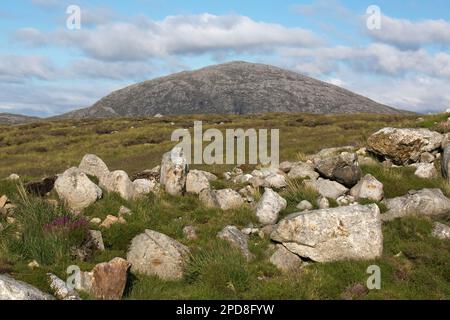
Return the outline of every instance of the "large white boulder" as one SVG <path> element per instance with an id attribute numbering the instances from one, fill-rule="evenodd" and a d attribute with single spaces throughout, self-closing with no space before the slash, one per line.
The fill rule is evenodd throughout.
<path id="1" fill-rule="evenodd" d="M 371 260 L 381 256 L 383 247 L 383 239 L 381 226 L 380 209 L 374 204 L 364 206 L 360 205 L 316 210 L 293 214 L 280 221 L 276 229 L 271 235 L 272 240 L 282 243 L 287 249 L 301 257 L 305 257 L 318 262 L 325 262 L 352 259 L 359 260 Z"/>
<path id="2" fill-rule="evenodd" d="M 102 196 L 102 190 L 88 178 L 86 174 L 76 167 L 74 167 L 65 171 L 63 174 L 59 175 L 54 185 L 56 191 L 61 200 L 71 209 L 75 211 L 80 211 L 91 205 Z"/>

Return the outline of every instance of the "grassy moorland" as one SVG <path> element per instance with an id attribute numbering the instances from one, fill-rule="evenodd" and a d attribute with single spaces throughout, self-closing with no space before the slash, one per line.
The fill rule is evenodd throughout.
<path id="1" fill-rule="evenodd" d="M 295 273 L 283 274 L 267 261 L 270 241 L 252 235 L 248 246 L 256 258 L 249 263 L 225 242 L 216 238 L 216 233 L 228 224 L 244 227 L 257 221 L 248 207 L 225 212 L 204 208 L 196 196 L 173 197 L 166 194 L 152 195 L 137 201 L 127 202 L 115 194 L 107 194 L 84 212 L 82 217 L 73 217 L 63 208 L 55 208 L 45 201 L 20 192 L 16 183 L 0 180 L 0 196 L 5 193 L 18 207 L 14 215 L 18 223 L 6 227 L 0 234 L 0 273 L 5 272 L 47 291 L 46 273 L 51 271 L 64 279 L 67 266 L 75 264 L 88 271 L 97 263 L 106 261 L 118 256 L 124 258 L 132 237 L 148 228 L 164 233 L 185 244 L 191 249 L 192 254 L 184 279 L 177 281 L 164 281 L 157 278 L 139 275 L 130 276 L 124 299 L 339 299 L 347 297 L 358 299 L 450 299 L 450 242 L 436 239 L 431 236 L 432 220 L 421 218 L 398 219 L 383 225 L 384 252 L 382 257 L 374 261 L 348 261 L 329 263 L 313 263 Z M 444 122 L 449 115 L 413 116 L 268 114 L 256 116 L 212 116 L 98 120 L 45 122 L 25 125 L 0 127 L 0 179 L 17 172 L 25 182 L 61 172 L 79 163 L 85 153 L 96 153 L 113 169 L 122 169 L 130 174 L 159 165 L 163 153 L 169 150 L 174 144 L 169 138 L 175 128 L 191 128 L 194 120 L 203 120 L 204 128 L 280 128 L 280 160 L 296 160 L 325 148 L 348 145 L 364 146 L 368 136 L 382 127 L 425 127 L 442 132 L 449 131 Z M 450 197 L 450 185 L 442 179 L 420 179 L 408 168 L 385 168 L 378 165 L 362 166 L 363 171 L 375 175 L 384 185 L 386 198 L 404 195 L 408 190 L 429 187 L 440 188 Z M 100 228 L 85 222 L 94 217 L 103 218 L 110 214 L 116 214 L 122 204 L 131 209 L 134 215 L 127 217 L 127 224 L 118 224 L 102 230 L 106 251 L 96 252 L 86 261 L 74 260 L 70 248 L 79 244 L 86 230 Z M 295 206 L 303 199 L 314 200 L 318 195 L 302 187 L 299 181 L 290 181 L 289 187 L 279 193 L 289 202 L 281 217 L 296 211 Z M 382 288 L 359 295 L 351 290 L 355 284 L 365 284 L 367 277 L 366 268 L 374 264 L 380 266 L 382 273 Z M 47 232 L 45 226 L 55 219 L 65 217 L 80 225 L 75 231 Z M 181 229 L 187 225 L 196 226 L 198 235 L 198 240 L 186 240 Z M 218 174 L 230 168 L 225 166 L 202 166 L 206 170 Z M 41 266 L 32 270 L 26 265 L 35 259 Z M 217 181 L 215 187 L 227 186 L 229 182 Z M 0 224 L 8 225 L 1 217 Z M 25 236 L 17 238 L 17 231 Z M 53 192 L 49 198 L 57 198 Z"/>

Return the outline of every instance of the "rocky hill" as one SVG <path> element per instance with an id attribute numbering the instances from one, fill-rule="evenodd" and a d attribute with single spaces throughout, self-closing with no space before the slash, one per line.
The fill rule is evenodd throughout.
<path id="1" fill-rule="evenodd" d="M 0 125 L 6 124 L 7 125 L 20 124 L 38 121 L 40 118 L 14 114 L 6 113 L 0 113 Z"/>
<path id="2" fill-rule="evenodd" d="M 293 72 L 268 65 L 243 62 L 230 62 L 193 71 L 187 71 L 139 83 L 116 91 L 106 96 L 89 108 L 78 110 L 62 115 L 61 118 L 118 117 L 184 114 L 249 114 L 275 112 L 342 113 L 398 114 L 404 112 L 378 103 L 367 98 L 331 84 L 327 83 Z"/>

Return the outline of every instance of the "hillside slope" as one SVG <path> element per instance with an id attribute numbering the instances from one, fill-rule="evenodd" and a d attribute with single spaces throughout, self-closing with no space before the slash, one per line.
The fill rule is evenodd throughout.
<path id="1" fill-rule="evenodd" d="M 395 114 L 404 112 L 378 103 L 372 100 L 339 87 L 290 71 L 268 65 L 243 62 L 232 62 L 208 67 L 199 70 L 179 73 L 139 83 L 113 92 L 102 99 L 89 108 L 74 111 L 61 116 L 61 118 L 75 118 L 137 116 L 151 116 L 157 114 L 169 115 L 178 114 L 249 114 L 275 112 L 342 113 L 358 113 Z"/>

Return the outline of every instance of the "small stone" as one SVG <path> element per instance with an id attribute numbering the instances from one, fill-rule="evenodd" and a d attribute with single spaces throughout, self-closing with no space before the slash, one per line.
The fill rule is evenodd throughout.
<path id="1" fill-rule="evenodd" d="M 319 197 L 317 200 L 317 205 L 319 209 L 326 209 L 330 207 L 330 204 L 328 199 L 324 197 Z"/>
<path id="2" fill-rule="evenodd" d="M 119 217 L 130 216 L 132 215 L 132 211 L 128 208 L 124 206 L 121 206 L 119 209 L 119 214 L 118 212 Z"/>
<path id="3" fill-rule="evenodd" d="M 417 168 L 414 174 L 419 177 L 424 179 L 428 179 L 435 178 L 438 176 L 438 172 L 433 163 L 420 163 L 416 166 Z"/>
<path id="4" fill-rule="evenodd" d="M 28 264 L 28 267 L 31 269 L 39 268 L 40 266 L 40 264 L 35 260 L 34 260 L 32 261 Z"/>
<path id="5" fill-rule="evenodd" d="M 119 224 L 124 224 L 127 222 L 122 218 L 124 217 L 117 217 L 112 215 L 108 215 L 105 219 L 100 225 L 100 227 L 106 228 L 110 228 L 113 224 L 121 223 Z"/>
<path id="6" fill-rule="evenodd" d="M 188 240 L 196 240 L 198 237 L 196 232 L 196 228 L 193 226 L 185 226 L 183 229 L 183 233 Z"/>
<path id="7" fill-rule="evenodd" d="M 6 204 L 8 201 L 8 199 L 6 195 L 4 195 L 0 197 L 0 208 L 3 208 Z"/>
<path id="8" fill-rule="evenodd" d="M 89 230 L 88 235 L 89 240 L 92 244 L 91 246 L 95 249 L 102 251 L 106 250 L 105 249 L 101 231 L 95 230 Z"/>
<path id="9" fill-rule="evenodd" d="M 11 181 L 15 181 L 20 180 L 20 176 L 14 173 L 12 174 L 6 178 L 6 180 Z"/>
<path id="10" fill-rule="evenodd" d="M 97 225 L 100 225 L 102 222 L 103 221 L 99 218 L 95 217 L 96 218 L 92 218 L 90 221 L 90 223 Z"/>
<path id="11" fill-rule="evenodd" d="M 432 236 L 442 240 L 450 239 L 450 227 L 444 224 L 437 222 L 434 225 L 433 231 L 432 232 Z"/>
<path id="12" fill-rule="evenodd" d="M 302 201 L 295 207 L 301 211 L 311 210 L 313 209 L 313 205 L 308 201 L 306 200 L 304 200 Z"/>
<path id="13" fill-rule="evenodd" d="M 10 224 L 10 225 L 15 223 L 16 221 L 16 219 L 12 217 L 7 217 L 6 220 L 7 223 Z"/>

